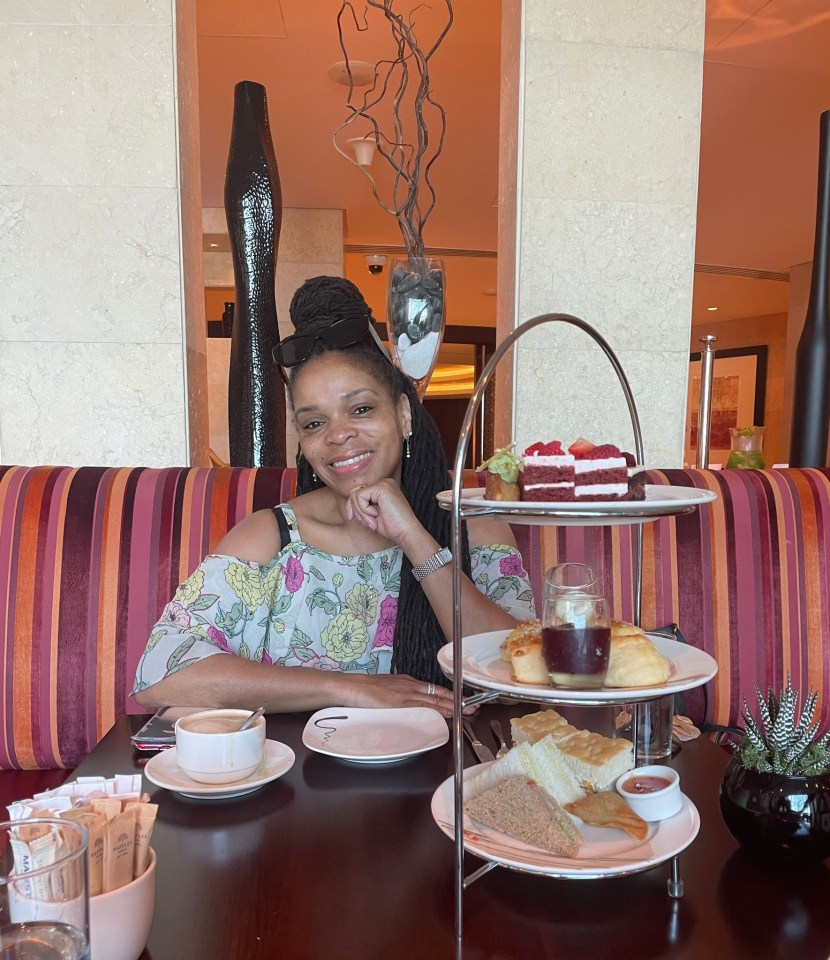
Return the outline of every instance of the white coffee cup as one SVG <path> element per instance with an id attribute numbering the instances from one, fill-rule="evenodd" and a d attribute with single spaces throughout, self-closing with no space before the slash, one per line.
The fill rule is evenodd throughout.
<path id="1" fill-rule="evenodd" d="M 175 728 L 177 761 L 180 768 L 192 779 L 201 783 L 216 784 L 238 782 L 255 771 L 262 761 L 266 734 L 264 717 L 260 717 L 251 727 L 243 731 L 238 729 L 252 711 L 241 709 L 214 709 L 191 714 L 176 721 Z"/>

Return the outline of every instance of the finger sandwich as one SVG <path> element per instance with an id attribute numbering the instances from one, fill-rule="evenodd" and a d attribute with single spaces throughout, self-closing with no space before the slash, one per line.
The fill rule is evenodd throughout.
<path id="1" fill-rule="evenodd" d="M 535 744 L 549 737 L 560 752 L 564 762 L 580 784 L 587 785 L 594 791 L 610 790 L 621 774 L 634 767 L 633 744 L 625 738 L 612 739 L 586 730 L 576 729 L 554 710 L 546 710 L 511 719 L 511 733 L 515 744 Z"/>
<path id="2" fill-rule="evenodd" d="M 496 783 L 465 803 L 465 812 L 477 822 L 529 844 L 562 856 L 575 857 L 581 844 L 581 835 L 574 823 L 562 807 L 534 782 L 522 776 L 513 776 Z"/>
<path id="3" fill-rule="evenodd" d="M 464 791 L 466 796 L 472 798 L 498 783 L 511 777 L 518 777 L 534 781 L 551 797 L 563 805 L 585 796 L 585 791 L 581 788 L 577 778 L 565 761 L 562 754 L 550 737 L 545 737 L 532 744 L 527 742 L 517 745 L 487 767 L 465 781 Z"/>

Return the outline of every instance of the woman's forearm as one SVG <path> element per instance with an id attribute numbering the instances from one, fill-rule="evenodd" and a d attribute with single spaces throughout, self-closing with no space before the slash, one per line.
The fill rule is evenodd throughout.
<path id="1" fill-rule="evenodd" d="M 389 675 L 346 674 L 310 668 L 274 666 L 246 660 L 227 653 L 208 657 L 145 688 L 135 695 L 136 702 L 149 709 L 170 705 L 180 706 L 253 708 L 263 705 L 267 713 L 306 711 L 335 706 L 388 708 L 399 707 L 431 707 L 447 717 L 452 715 L 453 703 L 450 691 L 403 674 Z"/>
<path id="2" fill-rule="evenodd" d="M 327 671 L 277 666 L 244 659 L 230 654 L 218 654 L 201 660 L 136 693 L 135 700 L 144 707 L 155 709 L 164 705 L 251 708 L 263 705 L 268 713 L 311 710 L 339 703 L 349 705 L 354 677 Z"/>

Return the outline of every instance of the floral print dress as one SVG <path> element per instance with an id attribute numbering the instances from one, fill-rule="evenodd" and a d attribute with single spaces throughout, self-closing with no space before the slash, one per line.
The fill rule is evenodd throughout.
<path id="1" fill-rule="evenodd" d="M 356 557 L 330 555 L 302 541 L 294 512 L 287 505 L 280 505 L 290 530 L 290 542 L 266 565 L 227 556 L 210 555 L 178 589 L 155 626 L 137 668 L 134 693 L 205 657 L 226 653 L 269 664 L 312 667 L 325 670 L 370 673 L 390 673 L 399 590 L 402 552 L 398 546 Z M 533 595 L 519 552 L 513 547 L 497 544 L 474 548 L 471 552 L 471 577 L 480 591 L 520 620 L 534 615 Z"/>

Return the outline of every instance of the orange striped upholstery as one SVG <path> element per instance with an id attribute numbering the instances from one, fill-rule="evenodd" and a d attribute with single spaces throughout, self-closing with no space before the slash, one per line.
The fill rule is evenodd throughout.
<path id="1" fill-rule="evenodd" d="M 137 663 L 150 627 L 177 586 L 238 520 L 252 511 L 291 498 L 294 470 L 229 468 L 85 468 L 0 467 L 0 769 L 74 767 L 121 715 L 136 709 L 128 697 Z M 796 686 L 827 692 L 830 666 L 830 470 L 722 471 L 676 471 L 650 472 L 649 482 L 715 489 L 721 499 L 691 514 L 645 525 L 643 625 L 678 623 L 689 641 L 715 655 L 721 669 L 711 688 L 709 720 L 723 724 L 739 721 L 742 695 L 752 696 L 754 683 L 780 685 L 790 671 Z M 585 559 L 599 567 L 616 616 L 632 617 L 632 528 L 513 528 L 539 600 L 542 570 L 561 559 Z M 830 697 L 821 697 L 824 720 L 830 713 Z M 689 698 L 690 715 L 700 704 Z"/>
<path id="2" fill-rule="evenodd" d="M 725 470 L 721 471 L 675 470 L 649 472 L 648 482 L 710 489 L 719 493 L 719 500 L 688 515 L 661 520 L 644 526 L 642 625 L 646 628 L 676 622 L 688 641 L 712 654 L 719 664 L 719 674 L 709 686 L 709 722 L 739 724 L 743 696 L 754 702 L 754 685 L 781 687 L 790 673 L 798 690 L 818 689 L 823 723 L 830 722 L 830 632 L 830 469 L 783 469 L 764 471 Z M 598 566 L 615 615 L 630 620 L 633 610 L 634 527 L 580 528 L 546 528 L 542 532 L 541 564 L 545 568 L 563 559 L 583 560 Z M 703 700 L 699 694 L 689 696 L 690 714 L 699 716 Z"/>
<path id="3" fill-rule="evenodd" d="M 293 495 L 294 470 L 226 468 L 114 469 L 109 468 L 0 467 L 0 733 L 0 769 L 75 767 L 121 715 L 137 709 L 129 699 L 136 665 L 151 626 L 178 585 L 239 519 L 256 509 L 270 506 Z"/>

